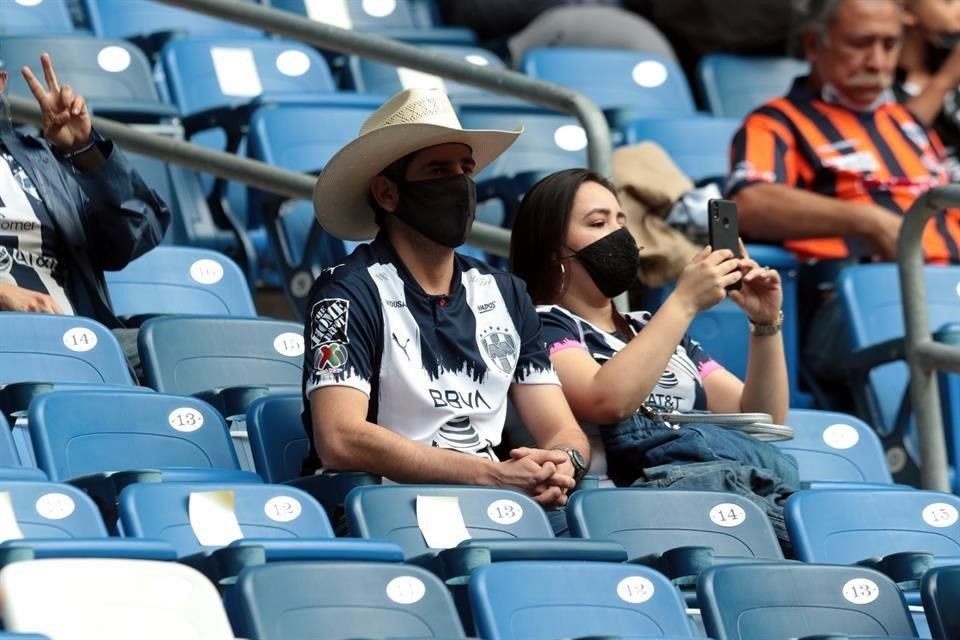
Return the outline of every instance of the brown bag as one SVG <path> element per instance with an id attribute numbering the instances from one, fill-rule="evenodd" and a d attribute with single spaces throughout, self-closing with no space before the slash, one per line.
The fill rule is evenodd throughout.
<path id="1" fill-rule="evenodd" d="M 623 210 L 627 217 L 627 225 L 639 246 L 643 247 L 641 253 L 640 282 L 649 287 L 659 287 L 677 278 L 682 270 L 699 250 L 698 246 L 685 237 L 681 232 L 667 225 L 665 219 L 674 204 L 683 194 L 694 186 L 691 180 L 680 171 L 662 148 L 651 141 L 620 148 L 613 153 L 614 179 Z"/>

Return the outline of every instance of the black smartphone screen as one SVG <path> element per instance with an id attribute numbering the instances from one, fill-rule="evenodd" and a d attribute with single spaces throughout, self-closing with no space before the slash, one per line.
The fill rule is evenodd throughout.
<path id="1" fill-rule="evenodd" d="M 708 200 L 709 243 L 714 251 L 725 249 L 731 250 L 736 258 L 741 258 L 739 242 L 738 211 L 735 203 L 729 200 L 717 199 Z M 742 283 L 738 282 L 728 287 L 728 291 L 740 289 Z"/>

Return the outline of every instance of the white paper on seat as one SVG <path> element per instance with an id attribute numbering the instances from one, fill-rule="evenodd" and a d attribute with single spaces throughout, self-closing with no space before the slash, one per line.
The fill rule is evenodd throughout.
<path id="1" fill-rule="evenodd" d="M 416 510 L 418 526 L 428 547 L 435 549 L 446 549 L 456 547 L 460 542 L 472 538 L 467 530 L 459 504 L 459 498 L 455 496 L 417 496 Z"/>
<path id="2" fill-rule="evenodd" d="M 192 492 L 189 497 L 189 503 L 188 508 L 191 527 L 199 543 L 205 546 L 226 546 L 236 540 L 242 539 L 243 535 L 234 510 L 235 498 L 233 491 L 217 491 Z"/>
<path id="3" fill-rule="evenodd" d="M 305 0 L 305 6 L 307 15 L 311 20 L 331 25 L 344 29 L 351 30 L 353 26 L 347 5 L 347 0 Z"/>
<path id="4" fill-rule="evenodd" d="M 0 542 L 16 539 L 22 539 L 24 536 L 19 528 L 14 510 L 11 496 L 9 492 L 0 492 Z"/>
<path id="5" fill-rule="evenodd" d="M 247 97 L 254 97 L 263 94 L 263 89 L 252 50 L 247 48 L 212 47 L 210 51 L 221 93 L 228 96 Z"/>
<path id="6" fill-rule="evenodd" d="M 397 70 L 403 89 L 439 89 L 446 93 L 446 86 L 445 82 L 442 78 L 416 70 L 402 67 Z"/>

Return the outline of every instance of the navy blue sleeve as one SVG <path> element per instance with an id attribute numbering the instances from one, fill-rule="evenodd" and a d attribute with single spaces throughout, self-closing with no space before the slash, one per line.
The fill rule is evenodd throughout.
<path id="1" fill-rule="evenodd" d="M 304 394 L 308 397 L 313 390 L 327 386 L 347 386 L 357 389 L 370 396 L 371 384 L 382 347 L 382 322 L 375 294 L 355 275 L 339 279 L 335 273 L 324 273 L 314 287 L 307 309 Z"/>
<path id="2" fill-rule="evenodd" d="M 586 349 L 586 346 L 582 344 L 576 322 L 568 315 L 555 306 L 544 306 L 537 310 L 542 321 L 544 338 L 550 354 L 572 347 Z"/>

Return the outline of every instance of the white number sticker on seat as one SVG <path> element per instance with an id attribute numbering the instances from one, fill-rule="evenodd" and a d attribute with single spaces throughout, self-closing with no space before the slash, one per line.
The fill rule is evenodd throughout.
<path id="1" fill-rule="evenodd" d="M 494 522 L 503 525 L 514 524 L 523 518 L 523 509 L 519 504 L 511 500 L 504 499 L 495 501 L 488 506 L 487 513 L 488 517 Z"/>
<path id="2" fill-rule="evenodd" d="M 745 522 L 746 514 L 743 508 L 739 505 L 732 503 L 722 503 L 716 505 L 710 510 L 709 515 L 712 522 L 717 525 L 723 527 L 734 527 L 739 526 Z"/>
<path id="3" fill-rule="evenodd" d="M 201 428 L 204 423 L 204 417 L 198 410 L 188 407 L 182 407 L 171 412 L 168 417 L 168 421 L 171 427 L 178 431 L 187 433 L 195 431 Z"/>
<path id="4" fill-rule="evenodd" d="M 300 515 L 302 511 L 302 506 L 298 500 L 289 496 L 277 496 L 267 501 L 264 508 L 265 513 L 268 518 L 277 522 L 290 522 L 296 520 Z"/>
<path id="5" fill-rule="evenodd" d="M 76 352 L 86 352 L 91 350 L 96 347 L 98 339 L 96 334 L 89 329 L 82 327 L 77 327 L 68 330 L 63 337 L 63 343 L 67 349 Z"/>
<path id="6" fill-rule="evenodd" d="M 943 528 L 951 526 L 957 523 L 959 514 L 957 509 L 953 505 L 946 503 L 932 503 L 925 507 L 922 512 L 922 518 L 928 525 L 939 528 Z"/>
<path id="7" fill-rule="evenodd" d="M 365 13 L 373 17 L 381 18 L 391 15 L 396 9 L 396 0 L 362 0 L 362 7 Z"/>
<path id="8" fill-rule="evenodd" d="M 199 284 L 210 285 L 217 283 L 223 278 L 224 272 L 222 265 L 217 261 L 210 259 L 202 259 L 194 262 L 190 267 L 190 277 Z"/>
<path id="9" fill-rule="evenodd" d="M 108 72 L 115 73 L 123 72 L 130 66 L 132 59 L 129 51 L 122 47 L 113 45 L 105 47 L 98 52 L 97 59 L 98 65 L 104 70 Z"/>
<path id="10" fill-rule="evenodd" d="M 292 357 L 303 355 L 304 351 L 304 346 L 303 337 L 299 334 L 291 332 L 287 332 L 277 336 L 274 341 L 273 346 L 276 351 L 283 356 Z"/>
<path id="11" fill-rule="evenodd" d="M 879 586 L 869 579 L 859 578 L 847 581 L 842 588 L 842 594 L 845 599 L 853 604 L 862 605 L 868 604 L 876 600 L 879 596 Z"/>
<path id="12" fill-rule="evenodd" d="M 400 604 L 413 604 L 421 600 L 425 594 L 426 588 L 424 583 L 418 578 L 411 576 L 400 576 L 390 581 L 386 588 L 386 593 L 389 599 L 394 602 Z"/>
<path id="13" fill-rule="evenodd" d="M 557 146 L 563 150 L 573 152 L 583 150 L 587 145 L 587 137 L 584 129 L 577 125 L 563 125 L 556 129 L 554 133 L 554 141 Z"/>
<path id="14" fill-rule="evenodd" d="M 617 586 L 617 593 L 620 598 L 626 602 L 634 604 L 644 603 L 652 598 L 655 592 L 655 588 L 652 582 L 647 578 L 640 576 L 630 576 L 620 581 Z"/>
<path id="15" fill-rule="evenodd" d="M 823 432 L 822 436 L 823 440 L 829 447 L 840 450 L 849 449 L 856 445 L 859 441 L 860 437 L 858 431 L 852 426 L 847 424 L 839 423 L 828 426 Z"/>
<path id="16" fill-rule="evenodd" d="M 275 64 L 279 72 L 289 77 L 298 77 L 307 73 L 312 65 L 310 59 L 303 51 L 291 49 L 283 52 L 277 56 Z"/>
<path id="17" fill-rule="evenodd" d="M 68 517 L 75 511 L 75 501 L 69 496 L 62 493 L 53 492 L 45 494 L 38 499 L 35 505 L 37 513 L 44 518 L 50 520 L 60 520 Z"/>
<path id="18" fill-rule="evenodd" d="M 632 72 L 632 78 L 637 85 L 647 88 L 654 88 L 659 86 L 666 82 L 668 75 L 668 70 L 662 63 L 652 60 L 648 60 L 639 63 L 635 66 Z"/>

